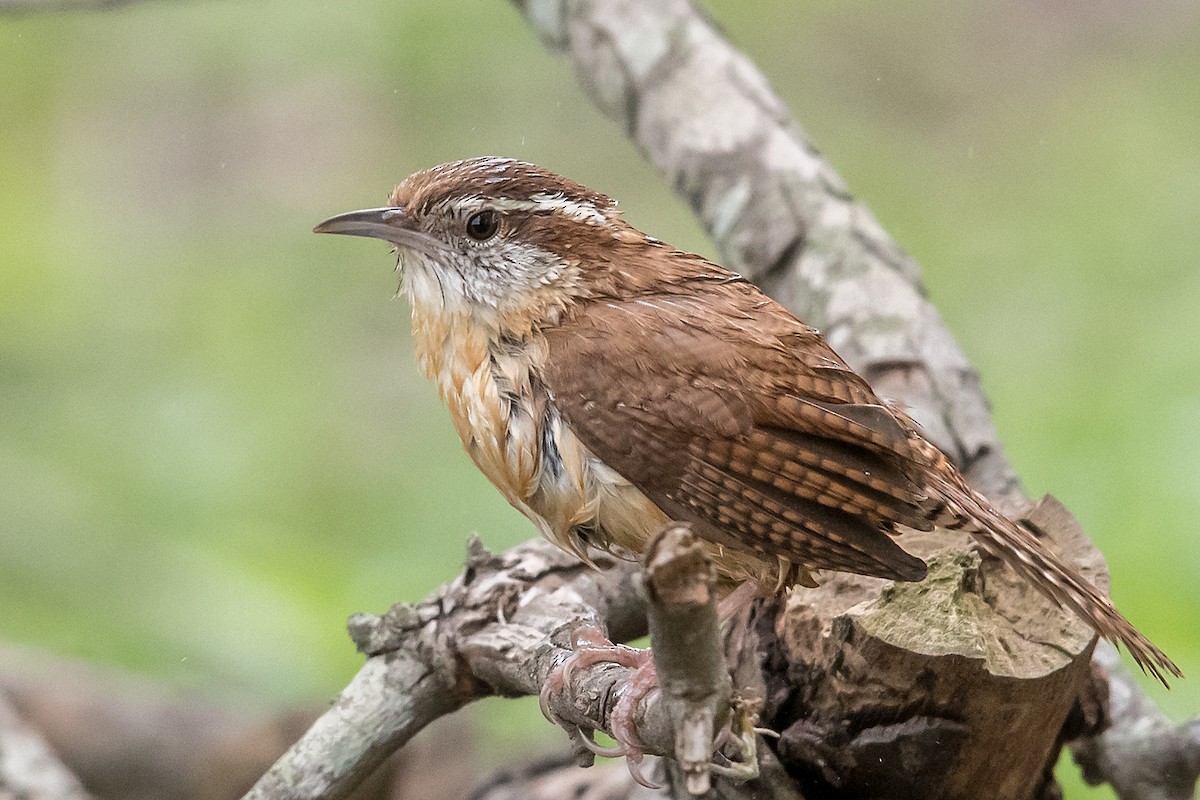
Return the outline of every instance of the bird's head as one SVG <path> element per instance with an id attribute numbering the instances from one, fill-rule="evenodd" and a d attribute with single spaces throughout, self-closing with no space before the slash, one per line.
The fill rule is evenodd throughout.
<path id="1" fill-rule="evenodd" d="M 319 224 L 314 231 L 380 238 L 396 246 L 405 288 L 415 307 L 434 312 L 465 313 L 507 328 L 510 316 L 537 325 L 539 316 L 556 315 L 577 298 L 593 294 L 597 284 L 588 273 L 612 264 L 614 247 L 648 241 L 644 236 L 619 219 L 614 200 L 535 165 L 508 159 L 484 157 L 443 164 L 411 175 L 395 188 L 386 207 L 342 213 Z"/>

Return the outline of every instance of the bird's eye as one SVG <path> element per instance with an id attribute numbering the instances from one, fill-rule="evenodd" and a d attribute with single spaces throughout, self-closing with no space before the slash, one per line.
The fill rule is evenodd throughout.
<path id="1" fill-rule="evenodd" d="M 466 224 L 466 231 L 468 236 L 477 241 L 485 241 L 493 237 L 499 229 L 499 214 L 494 210 L 487 209 L 476 213 L 469 217 Z"/>

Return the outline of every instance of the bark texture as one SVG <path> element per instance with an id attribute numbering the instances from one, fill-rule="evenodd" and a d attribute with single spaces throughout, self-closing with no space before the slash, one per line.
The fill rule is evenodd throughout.
<path id="1" fill-rule="evenodd" d="M 930 576 L 920 584 L 888 584 L 874 579 L 848 575 L 809 592 L 795 592 L 776 621 L 780 650 L 788 669 L 782 674 L 769 672 L 772 705 L 779 709 L 771 725 L 782 731 L 778 752 L 805 786 L 820 797 L 834 791 L 848 797 L 898 796 L 1008 798 L 1041 796 L 1060 745 L 1062 726 L 1077 702 L 1078 688 L 1090 679 L 1091 630 L 1063 611 L 1047 613 L 1042 599 L 1023 591 L 1016 578 L 983 564 L 964 535 L 937 531 L 905 536 L 905 546 L 929 560 Z M 1103 578 L 1103 564 L 1064 508 L 1048 498 L 1029 514 L 1030 522 L 1051 536 L 1060 554 L 1080 565 L 1091 579 Z"/>

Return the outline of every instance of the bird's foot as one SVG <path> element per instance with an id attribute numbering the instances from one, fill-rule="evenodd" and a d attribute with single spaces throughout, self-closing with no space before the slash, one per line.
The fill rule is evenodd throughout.
<path id="1" fill-rule="evenodd" d="M 610 715 L 611 736 L 617 742 L 615 747 L 605 747 L 595 742 L 591 731 L 572 729 L 573 738 L 593 753 L 606 757 L 625 757 L 628 768 L 635 781 L 648 788 L 661 788 L 643 776 L 640 768 L 644 758 L 643 744 L 636 733 L 636 714 L 639 703 L 658 688 L 656 671 L 650 650 L 633 648 L 613 643 L 595 626 L 582 626 L 574 632 L 572 639 L 573 653 L 551 672 L 541 690 L 539 697 L 542 712 L 550 721 L 561 724 L 549 706 L 551 696 L 562 691 L 576 669 L 583 668 L 599 663 L 615 663 L 635 671 L 628 686 L 620 695 Z"/>

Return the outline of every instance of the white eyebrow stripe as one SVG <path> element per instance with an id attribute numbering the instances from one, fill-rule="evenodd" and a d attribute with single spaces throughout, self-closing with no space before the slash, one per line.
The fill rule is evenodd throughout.
<path id="1" fill-rule="evenodd" d="M 572 200 L 560 194 L 537 194 L 526 200 L 499 197 L 480 200 L 496 208 L 502 210 L 508 210 L 538 212 L 558 212 L 578 221 L 594 224 L 602 224 L 608 221 L 608 216 L 600 209 L 590 202 Z"/>

